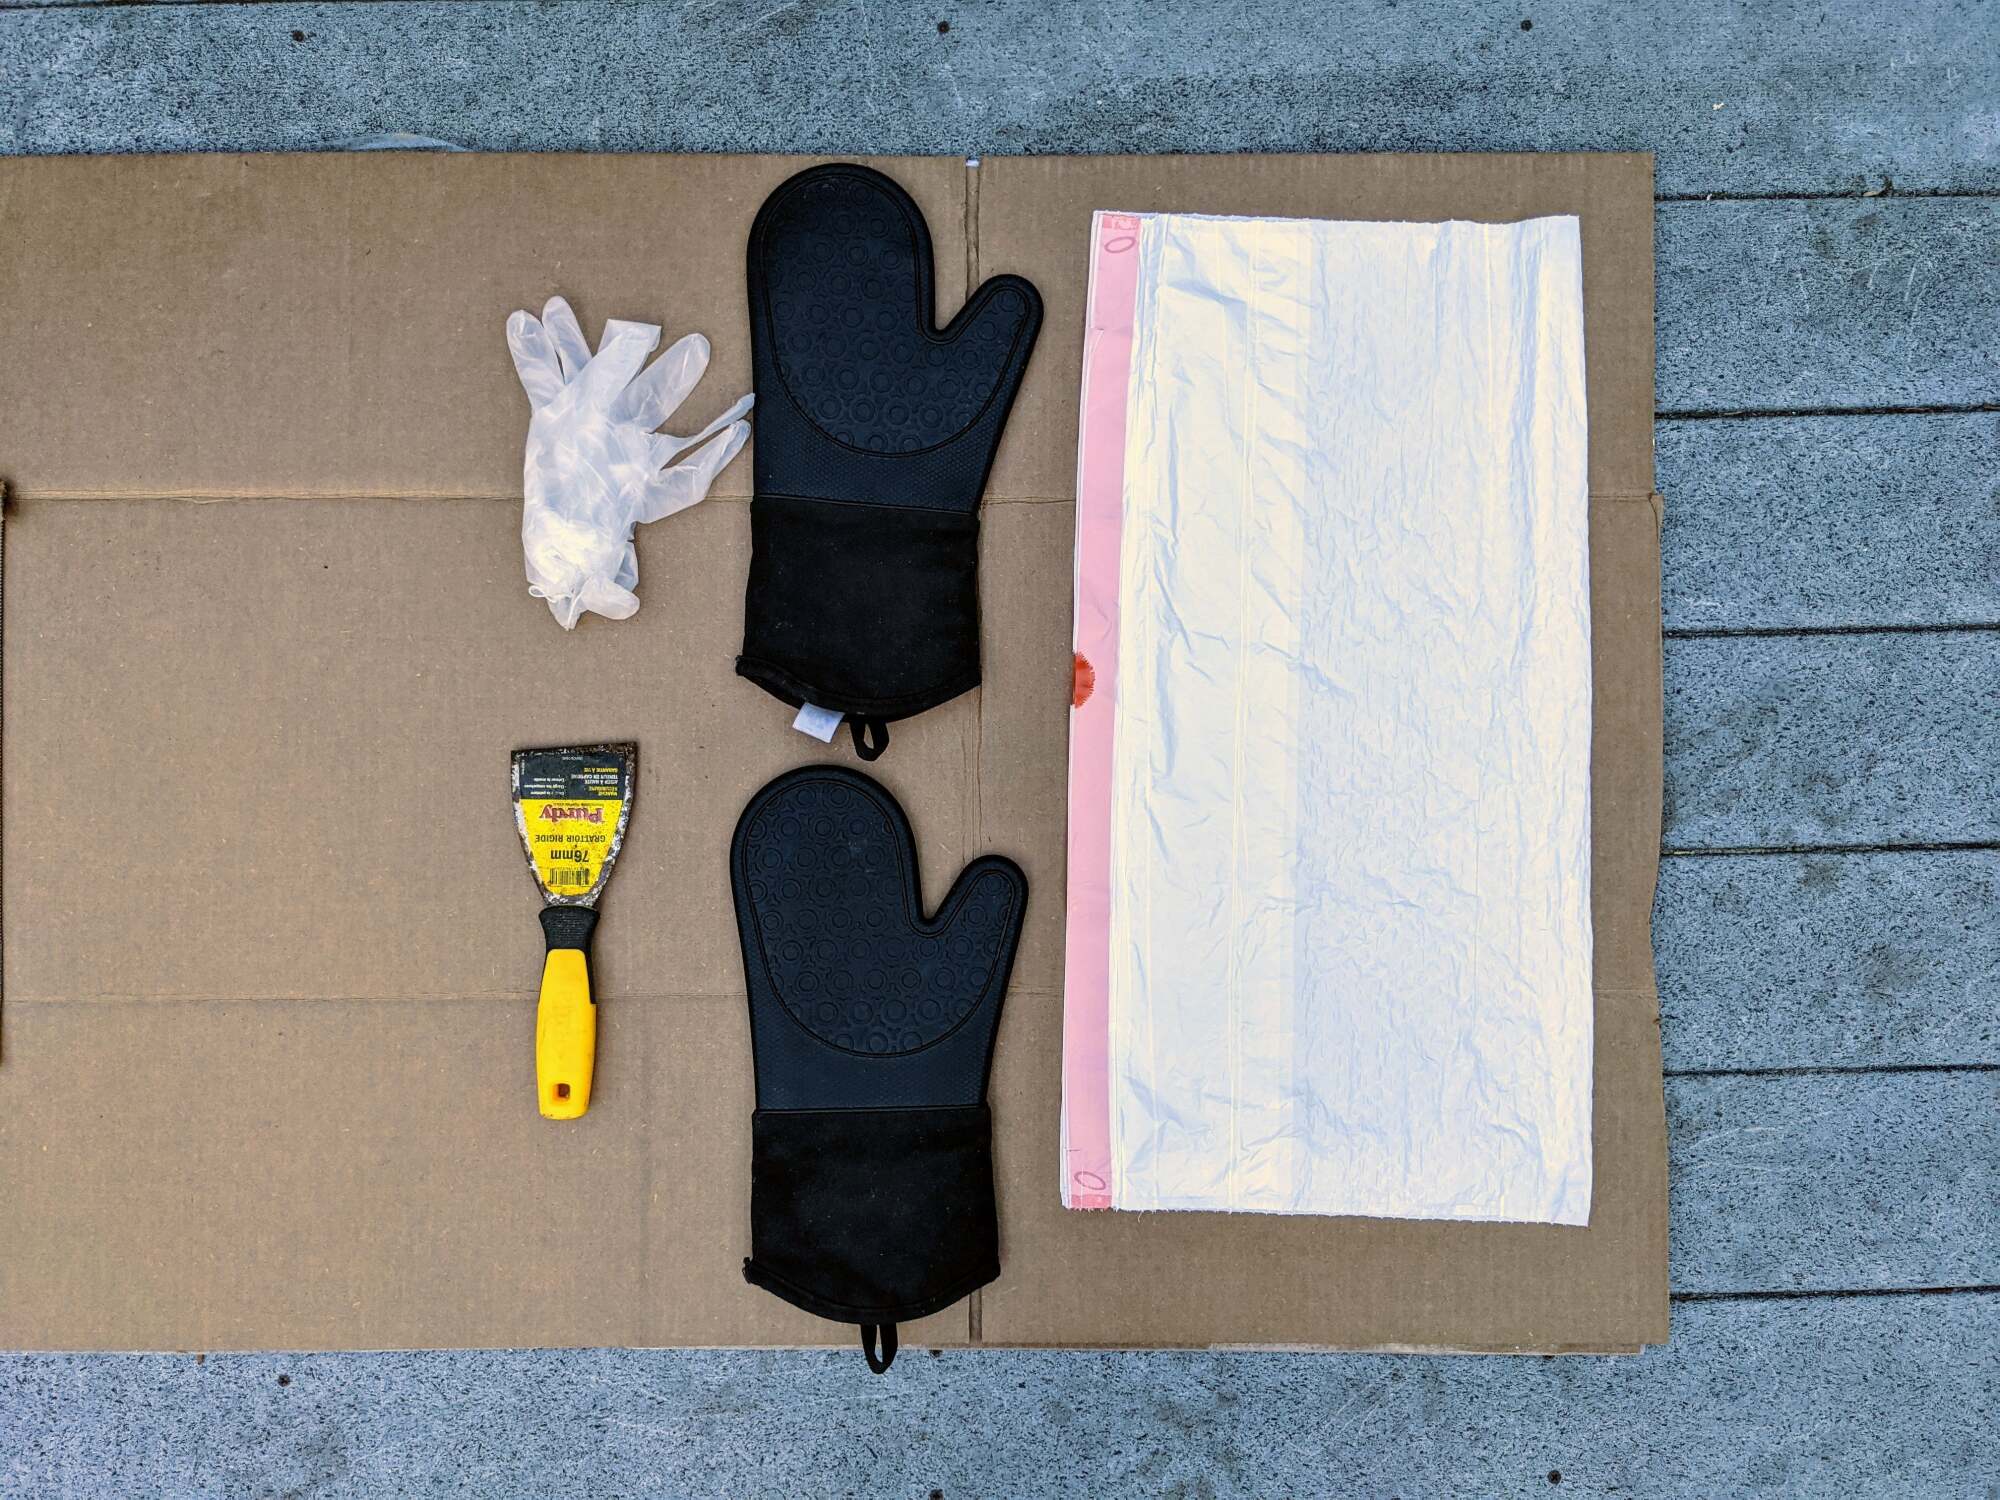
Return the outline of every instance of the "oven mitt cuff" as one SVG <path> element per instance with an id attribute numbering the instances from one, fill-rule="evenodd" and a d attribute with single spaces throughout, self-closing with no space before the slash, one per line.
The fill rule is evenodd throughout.
<path id="1" fill-rule="evenodd" d="M 752 560 L 748 584 L 744 644 L 736 671 L 788 704 L 815 706 L 857 718 L 901 719 L 946 701 L 976 686 L 980 676 L 976 568 L 977 514 L 936 511 L 887 512 L 876 507 L 765 497 L 752 508 Z M 883 651 L 885 640 L 901 643 L 893 653 Z M 800 600 L 813 601 L 810 611 L 792 607 Z"/>
<path id="2" fill-rule="evenodd" d="M 981 1105 L 904 1109 L 759 1111 L 753 1116 L 752 1254 L 743 1267 L 746 1280 L 815 1315 L 866 1327 L 914 1320 L 938 1312 L 998 1277 L 999 1265 L 989 1109 Z"/>

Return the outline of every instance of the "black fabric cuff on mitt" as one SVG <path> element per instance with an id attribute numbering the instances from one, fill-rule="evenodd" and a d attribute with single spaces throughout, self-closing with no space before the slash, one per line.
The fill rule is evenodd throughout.
<path id="1" fill-rule="evenodd" d="M 753 1121 L 752 1254 L 743 1267 L 746 1280 L 813 1314 L 836 1321 L 867 1325 L 906 1322 L 938 1312 L 999 1276 L 990 1110 L 982 1104 L 939 1108 L 756 1111 Z"/>
<path id="2" fill-rule="evenodd" d="M 893 720 L 917 714 L 968 691 L 980 681 L 976 514 L 761 496 L 751 506 L 753 550 L 746 599 L 744 646 L 736 671 L 783 701 L 861 717 Z"/>

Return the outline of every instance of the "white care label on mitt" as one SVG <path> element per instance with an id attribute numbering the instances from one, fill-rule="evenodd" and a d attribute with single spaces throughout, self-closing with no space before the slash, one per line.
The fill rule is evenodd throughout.
<path id="1" fill-rule="evenodd" d="M 826 709 L 808 703 L 803 705 L 794 721 L 793 728 L 824 743 L 830 743 L 845 717 L 843 713 Z"/>

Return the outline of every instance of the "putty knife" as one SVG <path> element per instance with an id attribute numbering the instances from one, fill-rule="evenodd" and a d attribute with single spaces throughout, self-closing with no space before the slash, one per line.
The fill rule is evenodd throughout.
<path id="1" fill-rule="evenodd" d="M 573 1120 L 588 1110 L 594 1069 L 596 1014 L 589 969 L 589 948 L 598 917 L 596 905 L 609 879 L 626 830 L 636 786 L 636 744 L 615 744 L 518 750 L 512 755 L 512 796 L 516 820 L 533 876 L 545 902 L 540 919 L 548 943 L 537 1011 L 536 1044 L 537 1095 L 542 1117 Z"/>

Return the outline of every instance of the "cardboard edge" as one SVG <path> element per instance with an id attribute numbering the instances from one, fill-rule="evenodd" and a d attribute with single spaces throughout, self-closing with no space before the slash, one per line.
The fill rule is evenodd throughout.
<path id="1" fill-rule="evenodd" d="M 1658 1205 L 1657 1238 L 1647 1251 L 1656 1279 L 1654 1290 L 1637 1309 L 1641 1318 L 1636 1352 L 1670 1342 L 1672 1298 L 1671 1239 L 1672 1208 L 1670 1158 L 1671 1151 L 1666 1116 L 1658 986 L 1651 984 L 1643 987 L 1606 988 L 1595 991 L 1598 1008 L 1621 1004 L 1644 1008 L 1642 1014 L 1633 1018 L 1646 1035 L 1650 1061 L 1645 1073 L 1646 1096 L 1642 1107 L 1657 1123 L 1658 1154 L 1648 1170 L 1655 1184 L 1648 1201 Z M 1547 1352 L 1589 1352 L 1584 1347 L 1555 1349 Z"/>
<path id="2" fill-rule="evenodd" d="M 1502 1346 L 1399 1344 L 1349 1346 L 1281 1343 L 1223 1343 L 1198 1346 L 1076 1343 L 1063 1344 L 989 1343 L 977 1347 L 996 1350 L 1036 1350 L 1135 1353 L 1186 1352 L 1229 1354 L 1264 1353 L 1324 1357 L 1361 1356 L 1479 1357 L 1494 1358 L 1612 1357 L 1639 1356 L 1656 1343 L 1630 1343 Z"/>
<path id="3" fill-rule="evenodd" d="M 5 606 L 4 601 L 5 539 L 5 516 L 11 500 L 10 486 L 4 477 L 0 477 L 0 663 L 4 663 Z M 5 998 L 5 922 L 0 920 L 0 1064 L 4 1064 L 5 1056 L 6 1007 Z M 5 713 L 5 682 L 4 669 L 0 669 L 0 745 L 4 745 Z M 4 784 L 4 761 L 0 759 L 0 784 Z M 0 838 L 0 850 L 4 850 L 4 838 Z"/>

